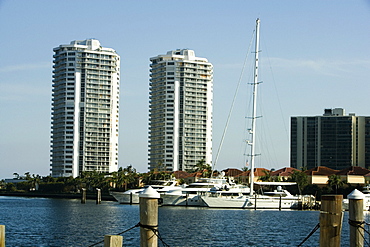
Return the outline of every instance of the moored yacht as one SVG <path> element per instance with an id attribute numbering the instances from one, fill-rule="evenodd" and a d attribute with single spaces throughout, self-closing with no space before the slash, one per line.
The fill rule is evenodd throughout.
<path id="1" fill-rule="evenodd" d="M 209 193 L 223 197 L 233 196 L 245 194 L 248 194 L 250 190 L 249 187 L 241 185 L 237 185 L 231 181 L 224 178 L 203 178 L 198 181 L 193 183 L 188 186 L 181 188 L 178 187 L 174 189 L 161 194 L 162 202 L 162 206 L 207 206 L 201 198 L 203 196 Z"/>
<path id="2" fill-rule="evenodd" d="M 176 186 L 177 182 L 174 180 L 153 180 L 150 185 L 147 185 L 142 188 L 138 189 L 131 189 L 124 192 L 112 191 L 110 191 L 110 195 L 111 195 L 121 204 L 138 204 L 139 202 L 139 194 L 146 188 L 150 186 L 154 189 L 158 191 L 160 193 L 164 193 L 175 188 L 180 186 Z"/>
<path id="3" fill-rule="evenodd" d="M 200 195 L 205 193 L 213 188 L 218 189 L 224 188 L 228 184 L 226 178 L 201 178 L 196 182 L 190 184 L 190 185 L 182 187 L 177 187 L 167 191 L 161 195 L 162 201 L 162 206 L 206 206 L 203 202 L 199 197 Z"/>
<path id="4" fill-rule="evenodd" d="M 218 194 L 209 194 L 205 196 L 202 196 L 202 199 L 207 206 L 213 208 L 230 208 L 253 209 L 294 209 L 298 208 L 299 204 L 298 202 L 302 200 L 301 196 L 294 196 L 287 190 L 282 188 L 282 186 L 293 185 L 297 183 L 277 182 L 255 182 L 255 185 L 276 186 L 276 189 L 272 191 L 262 192 L 261 194 L 247 195 L 232 196 L 228 197 L 223 197 Z"/>

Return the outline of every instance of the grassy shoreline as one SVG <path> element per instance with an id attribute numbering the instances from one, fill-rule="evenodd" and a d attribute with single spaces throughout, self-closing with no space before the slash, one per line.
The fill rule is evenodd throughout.
<path id="1" fill-rule="evenodd" d="M 68 199 L 81 199 L 81 197 L 82 197 L 80 193 L 50 193 L 30 192 L 0 192 L 0 196 L 5 196 L 26 197 L 36 197 L 47 198 Z M 108 194 L 102 194 L 101 198 L 103 202 L 104 201 L 116 201 L 113 196 L 112 196 Z M 92 200 L 96 200 L 96 194 L 89 194 L 89 192 L 86 196 L 87 199 Z"/>

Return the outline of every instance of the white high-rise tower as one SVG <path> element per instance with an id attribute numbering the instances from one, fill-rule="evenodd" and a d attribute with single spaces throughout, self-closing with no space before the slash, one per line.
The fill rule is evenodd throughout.
<path id="1" fill-rule="evenodd" d="M 210 165 L 212 161 L 212 119 L 213 85 L 213 66 L 207 59 L 196 57 L 193 50 L 181 49 L 181 50 L 168 51 L 166 55 L 160 55 L 151 58 L 150 89 L 149 139 L 149 169 L 152 170 L 156 168 L 160 170 L 173 171 L 191 169 L 201 160 Z"/>
<path id="2" fill-rule="evenodd" d="M 51 173 L 53 177 L 79 176 L 82 171 L 112 172 L 118 170 L 118 136 L 119 102 L 119 79 L 120 57 L 113 49 L 101 47 L 100 42 L 94 38 L 81 41 L 73 41 L 68 45 L 61 45 L 53 49 L 54 53 L 53 77 L 52 112 L 51 157 Z"/>

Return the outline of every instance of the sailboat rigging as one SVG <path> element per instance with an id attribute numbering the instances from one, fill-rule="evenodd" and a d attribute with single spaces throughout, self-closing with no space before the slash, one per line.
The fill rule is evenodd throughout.
<path id="1" fill-rule="evenodd" d="M 254 62 L 254 76 L 252 84 L 253 88 L 252 113 L 252 118 L 251 128 L 249 132 L 251 136 L 251 141 L 247 143 L 250 145 L 250 191 L 249 195 L 245 195 L 241 194 L 236 197 L 221 197 L 216 193 L 212 193 L 202 197 L 202 199 L 208 207 L 227 208 L 252 208 L 256 209 L 259 208 L 278 209 L 286 208 L 284 209 L 298 208 L 298 202 L 307 197 L 307 196 L 293 196 L 286 190 L 281 187 L 285 185 L 293 185 L 297 183 L 271 182 L 254 182 L 255 159 L 256 129 L 257 109 L 257 91 L 259 82 L 258 80 L 259 58 L 259 51 L 260 19 L 256 19 L 255 55 Z M 254 190 L 254 184 L 273 186 L 277 186 L 277 189 L 271 192 L 268 192 L 261 195 L 257 195 Z M 308 196 L 311 200 L 312 196 Z"/>
<path id="2" fill-rule="evenodd" d="M 260 21 L 258 18 L 256 21 L 256 31 L 255 52 L 254 77 L 253 82 L 253 102 L 252 117 L 252 121 L 250 133 L 251 135 L 251 141 L 249 144 L 251 147 L 251 155 L 250 153 L 251 159 L 250 186 L 250 193 L 251 197 L 253 195 L 254 179 L 255 156 L 255 151 L 256 129 L 257 107 L 257 93 L 258 79 L 259 49 L 259 33 Z"/>

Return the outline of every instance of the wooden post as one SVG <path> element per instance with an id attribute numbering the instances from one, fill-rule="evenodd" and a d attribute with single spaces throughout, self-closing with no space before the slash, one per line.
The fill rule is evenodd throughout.
<path id="1" fill-rule="evenodd" d="M 190 194 L 186 193 L 186 199 L 185 197 L 186 202 L 186 206 L 188 206 L 188 199 L 189 195 Z M 199 194 L 198 195 L 199 197 Z"/>
<path id="2" fill-rule="evenodd" d="M 364 208 L 363 202 L 364 200 L 364 194 L 356 189 L 355 190 L 351 192 L 348 196 L 349 202 L 349 211 L 350 233 L 350 247 L 363 247 L 364 245 L 364 228 L 363 230 L 364 224 L 364 212 L 363 214 Z"/>
<path id="3" fill-rule="evenodd" d="M 130 191 L 130 205 L 132 205 L 133 195 L 132 191 L 131 193 Z"/>
<path id="4" fill-rule="evenodd" d="M 319 247 L 340 247 L 340 242 L 342 226 L 342 218 L 343 214 L 342 209 L 342 205 L 343 195 L 323 195 L 322 200 L 320 216 L 320 239 L 319 243 L 320 243 Z"/>
<path id="5" fill-rule="evenodd" d="M 97 191 L 96 204 L 101 204 L 101 189 L 96 188 L 98 189 L 96 189 Z"/>
<path id="6" fill-rule="evenodd" d="M 158 240 L 157 235 L 153 232 L 158 230 L 158 199 L 160 198 L 160 194 L 150 186 L 144 190 L 139 196 L 140 208 L 140 247 L 158 247 Z"/>
<path id="7" fill-rule="evenodd" d="M 104 240 L 104 247 L 122 247 L 123 241 L 123 237 L 118 235 L 105 235 Z"/>
<path id="8" fill-rule="evenodd" d="M 84 204 L 86 203 L 86 188 L 82 188 L 82 192 L 81 203 Z"/>
<path id="9" fill-rule="evenodd" d="M 5 225 L 0 225 L 0 247 L 5 247 Z"/>
<path id="10" fill-rule="evenodd" d="M 282 197 L 280 194 L 279 199 L 279 211 L 281 211 L 282 205 Z"/>
<path id="11" fill-rule="evenodd" d="M 254 210 L 258 209 L 257 208 L 257 194 L 255 194 L 255 201 Z"/>

